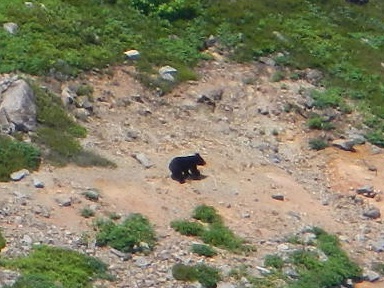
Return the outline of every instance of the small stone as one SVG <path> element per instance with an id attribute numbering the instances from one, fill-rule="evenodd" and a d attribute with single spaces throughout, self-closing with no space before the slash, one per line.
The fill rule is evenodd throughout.
<path id="1" fill-rule="evenodd" d="M 121 260 L 126 261 L 130 259 L 132 259 L 132 254 L 128 253 L 125 253 L 113 248 L 112 249 L 111 247 L 110 252 L 113 254 L 119 257 Z"/>
<path id="2" fill-rule="evenodd" d="M 43 182 L 36 178 L 33 179 L 33 184 L 35 188 L 44 188 L 45 186 Z"/>
<path id="3" fill-rule="evenodd" d="M 284 201 L 285 198 L 284 195 L 279 194 L 275 194 L 271 196 L 274 200 Z"/>
<path id="4" fill-rule="evenodd" d="M 147 156 L 142 153 L 137 153 L 139 154 L 133 154 L 132 157 L 139 161 L 143 166 L 147 169 L 153 166 L 154 165 L 147 157 Z"/>
<path id="5" fill-rule="evenodd" d="M 10 178 L 14 181 L 18 181 L 22 179 L 26 176 L 30 174 L 30 173 L 27 169 L 23 169 L 12 173 L 10 176 Z"/>
<path id="6" fill-rule="evenodd" d="M 363 212 L 363 216 L 373 219 L 376 219 L 380 217 L 381 215 L 380 210 L 377 208 L 373 207 Z"/>
<path id="7" fill-rule="evenodd" d="M 363 273 L 363 277 L 366 281 L 373 282 L 374 282 L 380 279 L 380 274 L 374 271 L 368 269 L 364 269 Z"/>

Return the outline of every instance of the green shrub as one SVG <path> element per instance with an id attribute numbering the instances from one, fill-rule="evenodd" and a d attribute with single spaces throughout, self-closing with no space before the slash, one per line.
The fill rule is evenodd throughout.
<path id="1" fill-rule="evenodd" d="M 217 253 L 212 247 L 211 247 L 207 245 L 201 244 L 193 244 L 192 247 L 192 252 L 197 254 L 201 256 L 212 257 L 218 254 Z"/>
<path id="2" fill-rule="evenodd" d="M 197 272 L 197 279 L 203 287 L 209 288 L 213 288 L 217 287 L 217 282 L 219 282 L 221 278 L 219 271 L 217 269 L 204 264 L 196 264 L 195 268 Z"/>
<path id="3" fill-rule="evenodd" d="M 1 234 L 1 229 L 0 232 L 0 252 L 6 245 L 6 241 L 2 233 Z"/>
<path id="4" fill-rule="evenodd" d="M 95 223 L 98 230 L 96 237 L 96 244 L 99 246 L 104 246 L 108 245 L 122 252 L 135 252 L 141 250 L 140 243 L 145 242 L 151 250 L 155 246 L 156 239 L 154 230 L 148 219 L 140 214 L 132 214 L 119 224 L 116 224 L 110 220 L 100 221 Z"/>
<path id="5" fill-rule="evenodd" d="M 172 268 L 172 273 L 173 277 L 177 280 L 182 281 L 192 282 L 197 280 L 203 287 L 208 288 L 213 288 L 217 286 L 217 282 L 220 281 L 221 277 L 219 271 L 215 268 L 208 266 L 204 264 L 199 264 L 194 266 L 190 266 L 182 264 L 175 264 Z"/>
<path id="6" fill-rule="evenodd" d="M 24 168 L 32 170 L 37 170 L 40 164 L 40 150 L 33 145 L 27 143 L 14 140 L 5 136 L 0 136 L 0 181 L 8 181 L 11 173 Z"/>
<path id="7" fill-rule="evenodd" d="M 214 207 L 205 205 L 199 205 L 194 209 L 192 217 L 205 223 L 221 223 L 222 221 L 221 217 L 217 213 Z"/>
<path id="8" fill-rule="evenodd" d="M 171 227 L 176 231 L 183 235 L 190 236 L 201 236 L 203 233 L 205 229 L 203 225 L 199 223 L 195 222 L 191 222 L 182 220 L 178 220 L 176 221 L 172 221 L 171 223 Z"/>
<path id="9" fill-rule="evenodd" d="M 341 248 L 337 237 L 329 234 L 317 227 L 314 227 L 311 232 L 316 234 L 316 239 L 315 246 L 327 256 L 326 260 L 321 261 L 318 254 L 314 251 L 299 250 L 293 253 L 291 257 L 293 263 L 298 269 L 300 277 L 289 286 L 289 288 L 302 288 L 306 287 L 321 288 L 329 288 L 341 285 L 347 279 L 360 279 L 362 272 L 358 265 L 351 261 L 346 254 Z"/>
<path id="10" fill-rule="evenodd" d="M 216 223 L 211 225 L 209 229 L 204 231 L 205 232 L 201 235 L 201 239 L 206 243 L 218 247 L 226 249 L 230 251 L 239 252 L 245 249 L 244 240 L 237 236 L 227 227 L 221 224 Z"/>
<path id="11" fill-rule="evenodd" d="M 335 88 L 333 89 L 328 89 L 324 91 L 313 90 L 311 95 L 314 100 L 315 100 L 314 105 L 319 108 L 321 109 L 329 107 L 336 108 L 340 106 L 343 101 L 341 96 L 341 92 L 339 89 Z"/>
<path id="12" fill-rule="evenodd" d="M 81 209 L 81 216 L 85 218 L 89 218 L 94 216 L 95 215 L 95 211 L 92 209 L 88 207 L 83 207 L 85 208 Z"/>
<path id="13" fill-rule="evenodd" d="M 8 268 L 19 269 L 23 276 L 17 282 L 16 287 L 24 288 L 31 287 L 48 288 L 57 287 L 70 288 L 91 287 L 90 283 L 96 278 L 113 279 L 107 273 L 107 265 L 97 259 L 78 252 L 66 249 L 48 246 L 36 246 L 30 254 L 26 257 L 18 258 L 10 260 L 5 260 L 1 263 Z"/>
<path id="14" fill-rule="evenodd" d="M 331 130 L 335 128 L 333 124 L 329 122 L 325 121 L 324 121 L 322 117 L 316 114 L 314 114 L 307 120 L 307 124 L 310 129 L 327 130 Z"/>
<path id="15" fill-rule="evenodd" d="M 264 260 L 264 265 L 268 267 L 272 267 L 278 269 L 279 269 L 283 268 L 284 264 L 284 263 L 283 259 L 279 256 L 275 255 L 267 255 Z"/>
<path id="16" fill-rule="evenodd" d="M 328 144 L 324 139 L 320 138 L 314 138 L 309 140 L 309 147 L 314 150 L 318 150 L 317 151 L 325 149 L 327 146 L 328 148 Z"/>
<path id="17" fill-rule="evenodd" d="M 38 288 L 57 288 L 66 287 L 62 285 L 56 283 L 58 282 L 51 279 L 50 278 L 50 277 L 44 275 L 38 274 L 34 274 L 28 275 L 30 274 L 26 275 L 23 275 L 17 279 L 15 283 L 11 286 L 6 285 L 4 288 L 31 288 L 29 287 Z"/>
<path id="18" fill-rule="evenodd" d="M 196 269 L 192 266 L 190 266 L 178 263 L 179 264 L 175 264 L 172 268 L 172 275 L 176 280 L 190 282 L 197 280 L 197 273 Z"/>
<path id="19" fill-rule="evenodd" d="M 378 130 L 376 131 L 370 132 L 365 135 L 365 136 L 369 142 L 380 147 L 384 148 L 384 136 L 383 131 Z"/>
<path id="20" fill-rule="evenodd" d="M 183 235 L 194 236 L 198 236 L 204 243 L 231 251 L 236 253 L 243 252 L 248 252 L 254 250 L 254 247 L 245 244 L 245 241 L 241 238 L 235 235 L 229 228 L 224 225 L 221 217 L 212 206 L 200 205 L 193 210 L 193 218 L 209 224 L 205 227 L 201 224 L 197 222 L 192 222 L 184 220 L 171 221 L 171 227 Z"/>
<path id="21" fill-rule="evenodd" d="M 270 80 L 272 82 L 279 82 L 283 80 L 284 80 L 285 76 L 284 72 L 280 71 L 276 71 L 272 76 Z"/>

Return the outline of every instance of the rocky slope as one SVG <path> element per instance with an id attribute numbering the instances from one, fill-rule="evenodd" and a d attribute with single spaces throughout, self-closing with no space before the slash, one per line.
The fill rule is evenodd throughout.
<path id="1" fill-rule="evenodd" d="M 96 72 L 72 83 L 61 84 L 47 78 L 45 85 L 60 95 L 64 87 L 84 82 L 94 88 L 93 114 L 82 118 L 90 136 L 83 140 L 83 145 L 114 161 L 117 165 L 117 169 L 67 167 L 59 168 L 43 163 L 41 169 L 18 182 L 0 183 L 0 225 L 9 244 L 1 254 L 11 256 L 27 254 L 33 243 L 46 243 L 70 247 L 100 258 L 110 265 L 110 270 L 118 279 L 113 283 L 97 283 L 98 287 L 198 287 L 198 284 L 184 284 L 173 279 L 170 272 L 175 262 L 196 263 L 204 261 L 226 272 L 245 263 L 252 274 L 260 276 L 264 256 L 287 249 L 285 243 L 286 236 L 298 233 L 308 226 L 318 226 L 338 236 L 349 255 L 370 271 L 373 262 L 383 262 L 383 256 L 380 252 L 384 249 L 381 217 L 372 217 L 372 210 L 377 214 L 382 209 L 381 192 L 384 182 L 381 176 L 383 164 L 382 150 L 368 144 L 355 146 L 356 152 L 345 151 L 333 146 L 317 152 L 309 149 L 308 140 L 322 134 L 331 140 L 350 135 L 339 131 L 352 131 L 360 117 L 354 113 L 341 117 L 335 109 L 340 126 L 336 132 L 310 131 L 306 124 L 310 101 L 307 91 L 317 83 L 313 71 L 301 71 L 303 76 L 298 80 L 271 81 L 278 68 L 262 63 L 244 65 L 229 63 L 219 59 L 198 66 L 199 80 L 183 84 L 169 94 L 161 96 L 158 92 L 146 89 L 135 79 L 135 69 L 131 66 L 112 67 L 108 74 Z M 92 220 L 81 217 L 80 212 L 83 207 L 91 207 L 99 218 L 112 212 L 124 215 L 134 212 L 142 213 L 152 221 L 159 236 L 159 244 L 151 255 L 136 255 L 125 261 L 107 248 L 95 247 L 92 241 L 83 241 L 86 235 L 93 237 Z M 234 232 L 248 240 L 257 247 L 257 251 L 248 256 L 236 255 L 223 251 L 211 261 L 189 253 L 190 245 L 198 240 L 181 236 L 169 227 L 170 221 L 190 217 L 192 210 L 201 203 L 214 206 Z M 209 164 L 201 169 L 206 178 L 181 185 L 170 178 L 167 166 L 172 157 L 193 153 L 198 151 Z M 82 193 L 88 189 L 98 189 L 102 195 L 97 203 L 85 199 Z M 218 287 L 235 287 L 239 283 L 227 276 Z M 356 193 L 356 188 L 372 189 L 374 197 Z M 4 271 L 3 282 L 14 279 L 13 273 Z M 33 179 L 44 182 L 44 188 L 34 188 Z M 372 284 L 362 283 L 374 287 L 382 287 L 380 280 Z M 140 154 L 145 161 L 137 161 Z"/>

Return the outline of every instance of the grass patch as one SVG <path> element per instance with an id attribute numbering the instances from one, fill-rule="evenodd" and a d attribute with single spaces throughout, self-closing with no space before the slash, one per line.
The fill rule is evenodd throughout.
<path id="1" fill-rule="evenodd" d="M 215 249 L 210 246 L 202 244 L 193 244 L 191 250 L 192 252 L 201 256 L 212 257 L 217 255 L 217 253 Z"/>
<path id="2" fill-rule="evenodd" d="M 88 207 L 83 207 L 85 208 L 81 209 L 81 213 L 80 211 L 82 217 L 86 218 L 90 218 L 95 216 L 95 211 L 92 209 Z"/>
<path id="3" fill-rule="evenodd" d="M 181 264 L 175 264 L 172 268 L 172 275 L 176 280 L 188 282 L 197 281 L 202 285 L 202 287 L 208 288 L 212 288 L 217 287 L 217 282 L 219 282 L 221 278 L 219 271 L 217 269 L 204 264 L 199 264 L 192 266 Z"/>
<path id="4" fill-rule="evenodd" d="M 329 121 L 325 121 L 321 116 L 317 114 L 313 114 L 307 121 L 307 124 L 310 129 L 324 130 L 328 131 L 329 130 L 335 129 L 335 126 L 331 123 Z"/>
<path id="5" fill-rule="evenodd" d="M 192 216 L 193 218 L 201 221 L 205 223 L 211 223 L 209 224 L 216 223 L 221 223 L 222 221 L 221 216 L 217 214 L 217 213 L 214 207 L 205 205 L 198 205 L 194 210 Z"/>
<path id="6" fill-rule="evenodd" d="M 318 254 L 314 252 L 303 250 L 299 250 L 294 253 L 291 258 L 292 262 L 297 268 L 300 276 L 298 280 L 289 285 L 289 288 L 324 288 L 331 288 L 342 284 L 348 279 L 360 279 L 362 271 L 355 263 L 350 260 L 345 252 L 341 248 L 337 237 L 329 234 L 319 228 L 315 227 L 312 231 L 316 236 L 315 246 L 327 256 L 327 260 L 320 260 Z"/>
<path id="7" fill-rule="evenodd" d="M 205 229 L 203 225 L 199 223 L 195 222 L 191 222 L 183 220 L 177 220 L 171 222 L 171 227 L 176 231 L 183 235 L 190 236 L 201 236 L 203 233 Z"/>
<path id="8" fill-rule="evenodd" d="M 3 235 L 0 229 L 0 252 L 6 245 L 6 240 Z"/>
<path id="9" fill-rule="evenodd" d="M 18 269 L 23 274 L 13 287 L 37 287 L 46 288 L 50 287 L 77 288 L 81 288 L 92 287 L 92 281 L 98 278 L 107 279 L 113 279 L 107 273 L 107 265 L 95 258 L 70 250 L 48 246 L 36 246 L 30 254 L 26 257 L 14 259 L 2 259 L 2 265 L 10 269 Z"/>
<path id="10" fill-rule="evenodd" d="M 178 220 L 171 222 L 171 227 L 183 235 L 199 237 L 204 243 L 231 251 L 236 253 L 247 252 L 255 249 L 251 246 L 246 244 L 245 240 L 235 235 L 229 228 L 225 226 L 220 215 L 216 211 L 214 207 L 205 205 L 199 205 L 194 209 L 192 217 L 197 220 L 207 223 L 209 225 L 205 226 L 198 222 L 183 220 Z"/>
<path id="11" fill-rule="evenodd" d="M 122 252 L 130 252 L 132 253 L 140 251 L 144 249 L 141 245 L 142 242 L 146 243 L 151 250 L 156 244 L 156 239 L 154 230 L 148 219 L 140 214 L 132 214 L 119 224 L 117 224 L 110 220 L 100 220 L 95 222 L 95 226 L 98 230 L 96 237 L 96 245 L 101 246 L 110 246 Z"/>
<path id="12" fill-rule="evenodd" d="M 309 145 L 310 149 L 318 151 L 321 150 L 322 150 L 329 146 L 328 145 L 327 141 L 326 141 L 322 138 L 314 138 L 309 140 Z"/>
<path id="13" fill-rule="evenodd" d="M 40 150 L 34 145 L 33 145 L 15 140 L 13 140 L 9 137 L 0 135 L 0 181 L 8 181 L 10 178 L 10 174 L 23 168 L 31 170 L 37 170 L 40 164 L 41 159 L 40 156 Z"/>

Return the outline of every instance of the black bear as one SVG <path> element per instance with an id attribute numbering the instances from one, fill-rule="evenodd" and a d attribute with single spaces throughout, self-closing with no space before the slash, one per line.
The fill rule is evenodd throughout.
<path id="1" fill-rule="evenodd" d="M 185 183 L 185 180 L 191 175 L 194 179 L 198 179 L 201 175 L 200 172 L 197 168 L 198 165 L 201 166 L 205 165 L 206 163 L 203 158 L 198 153 L 193 154 L 195 155 L 188 156 L 176 157 L 172 159 L 169 165 L 169 168 L 172 173 L 171 178 L 181 183 Z"/>

